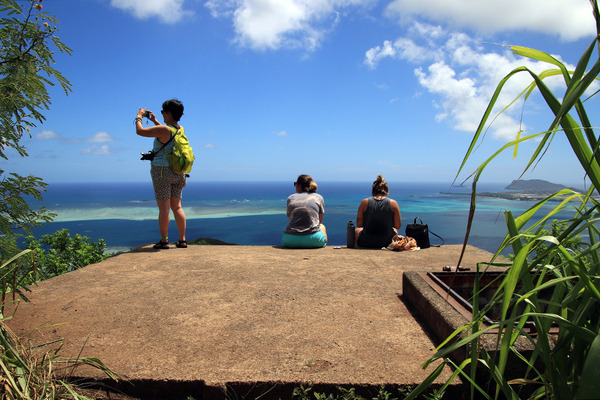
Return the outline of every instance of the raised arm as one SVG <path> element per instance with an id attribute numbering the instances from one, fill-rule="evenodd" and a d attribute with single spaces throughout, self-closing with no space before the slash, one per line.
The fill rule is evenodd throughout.
<path id="1" fill-rule="evenodd" d="M 156 125 L 151 127 L 143 127 L 142 120 L 146 109 L 140 108 L 138 111 L 136 118 L 136 132 L 139 136 L 148 137 L 154 137 L 158 138 L 160 142 L 165 143 L 170 139 L 171 134 L 169 128 L 165 125 L 160 124 L 156 119 L 154 113 L 150 112 L 149 119 Z"/>

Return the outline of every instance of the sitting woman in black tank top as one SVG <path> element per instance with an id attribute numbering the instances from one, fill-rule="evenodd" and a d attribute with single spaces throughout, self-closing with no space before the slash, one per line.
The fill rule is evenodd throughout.
<path id="1" fill-rule="evenodd" d="M 382 176 L 378 175 L 372 186 L 372 197 L 364 199 L 361 202 L 357 214 L 355 236 L 357 247 L 368 248 L 378 248 L 387 247 L 392 241 L 393 236 L 397 234 L 398 230 L 401 226 L 401 217 L 398 203 L 394 200 L 387 197 L 389 193 L 388 185 Z"/>

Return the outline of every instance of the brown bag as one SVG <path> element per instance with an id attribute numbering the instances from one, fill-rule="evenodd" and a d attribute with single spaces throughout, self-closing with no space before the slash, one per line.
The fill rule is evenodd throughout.
<path id="1" fill-rule="evenodd" d="M 392 240 L 392 243 L 387 247 L 389 250 L 400 251 L 407 251 L 414 250 L 418 249 L 417 243 L 415 239 L 410 237 L 399 235 L 395 235 Z"/>

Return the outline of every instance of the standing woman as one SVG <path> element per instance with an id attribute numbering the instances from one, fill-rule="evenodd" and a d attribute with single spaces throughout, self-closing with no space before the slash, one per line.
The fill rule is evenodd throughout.
<path id="1" fill-rule="evenodd" d="M 165 125 L 158 122 L 154 113 L 150 111 L 146 112 L 146 108 L 139 108 L 136 119 L 136 133 L 141 136 L 155 138 L 153 144 L 154 157 L 151 162 L 151 174 L 155 196 L 159 210 L 158 220 L 161 240 L 152 247 L 156 249 L 169 249 L 168 232 L 171 209 L 173 212 L 179 234 L 179 239 L 176 243 L 177 248 L 187 248 L 186 235 L 186 218 L 181 203 L 182 191 L 186 183 L 186 174 L 176 174 L 171 170 L 167 154 L 171 152 L 174 144 L 172 137 L 179 131 L 184 129 L 178 123 L 183 114 L 184 106 L 179 100 L 171 99 L 163 103 L 161 112 Z M 143 127 L 142 120 L 144 115 L 156 125 L 152 127 Z"/>
<path id="2" fill-rule="evenodd" d="M 288 197 L 287 202 L 287 215 L 290 221 L 284 231 L 282 240 L 284 247 L 295 248 L 321 248 L 326 246 L 327 242 L 327 236 L 325 227 L 322 223 L 324 212 L 324 200 L 322 196 L 316 193 L 317 189 L 317 185 L 313 178 L 308 175 L 300 175 L 294 184 L 296 192 Z"/>
<path id="3" fill-rule="evenodd" d="M 357 215 L 355 235 L 357 246 L 365 248 L 380 248 L 389 246 L 401 225 L 401 217 L 398 203 L 394 200 L 388 197 L 389 191 L 387 183 L 381 175 L 378 175 L 372 186 L 372 197 L 364 199 L 360 203 Z"/>

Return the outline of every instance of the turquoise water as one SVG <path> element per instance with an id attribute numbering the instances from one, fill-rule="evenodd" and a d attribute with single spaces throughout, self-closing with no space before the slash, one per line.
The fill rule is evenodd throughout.
<path id="1" fill-rule="evenodd" d="M 139 245 L 158 241 L 157 210 L 150 181 L 137 183 L 50 184 L 42 204 L 58 215 L 54 221 L 35 230 L 35 235 L 39 236 L 65 228 L 94 240 L 105 239 L 110 250 L 126 250 Z M 281 240 L 281 233 L 287 222 L 285 211 L 287 197 L 295 190 L 291 182 L 197 182 L 190 179 L 184 191 L 183 204 L 188 222 L 187 238 L 209 237 L 241 245 L 279 245 Z M 464 239 L 470 202 L 470 187 L 451 188 L 449 183 L 389 183 L 391 197 L 399 202 L 404 226 L 418 217 L 433 231 L 444 238 L 446 244 L 461 244 Z M 319 193 L 325 198 L 325 216 L 323 221 L 327 228 L 330 245 L 345 245 L 345 228 L 348 220 L 355 220 L 360 200 L 370 195 L 371 182 L 319 182 Z M 495 251 L 506 233 L 503 216 L 503 210 L 511 210 L 516 214 L 527 209 L 533 203 L 482 198 L 477 201 L 477 211 L 469 243 L 490 251 Z M 480 184 L 477 191 L 502 191 L 505 185 L 491 184 Z M 171 221 L 169 236 L 174 241 L 178 237 L 174 221 Z M 439 242 L 436 237 L 431 237 L 434 244 Z"/>

